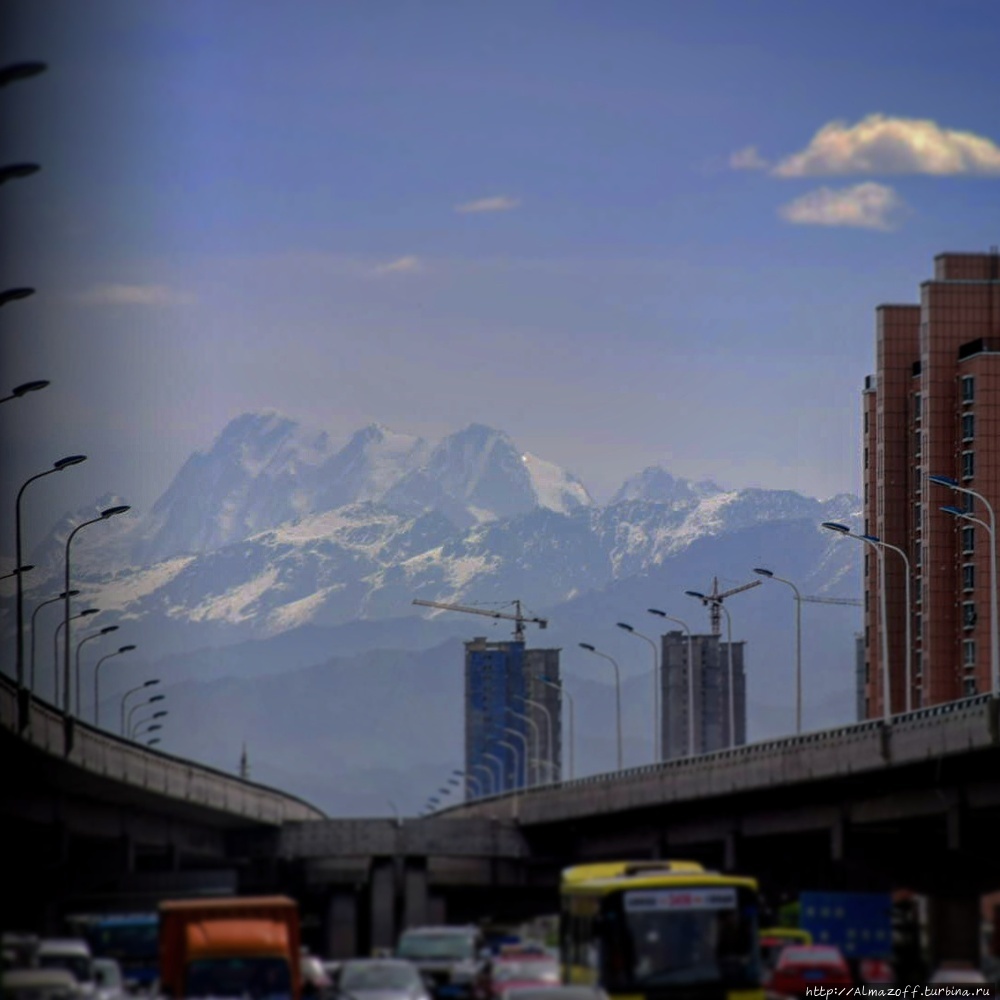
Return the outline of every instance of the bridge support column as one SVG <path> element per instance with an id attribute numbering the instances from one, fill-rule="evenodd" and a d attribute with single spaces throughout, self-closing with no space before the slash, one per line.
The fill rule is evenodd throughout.
<path id="1" fill-rule="evenodd" d="M 330 958 L 337 959 L 355 957 L 358 953 L 357 929 L 358 909 L 356 894 L 351 889 L 334 889 L 330 895 L 327 906 L 324 932 L 325 942 L 325 952 Z"/>
<path id="2" fill-rule="evenodd" d="M 932 967 L 944 961 L 966 961 L 978 966 L 980 959 L 980 899 L 975 896 L 949 897 L 935 896 L 928 900 L 928 919 L 929 941 Z"/>
<path id="3" fill-rule="evenodd" d="M 370 945 L 372 949 L 394 948 L 396 936 L 396 891 L 395 866 L 392 858 L 375 858 L 372 863 L 370 881 Z"/>
<path id="4" fill-rule="evenodd" d="M 723 866 L 724 870 L 731 873 L 737 871 L 738 867 L 738 835 L 735 831 L 731 831 L 725 835 L 723 850 Z"/>
<path id="5" fill-rule="evenodd" d="M 417 927 L 427 924 L 429 914 L 428 877 L 426 859 L 409 858 L 405 860 L 403 882 L 404 909 L 403 916 L 404 927 Z"/>

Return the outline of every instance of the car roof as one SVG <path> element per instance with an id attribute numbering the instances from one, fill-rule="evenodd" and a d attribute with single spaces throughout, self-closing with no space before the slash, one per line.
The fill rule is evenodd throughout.
<path id="1" fill-rule="evenodd" d="M 86 940 L 77 938 L 47 938 L 41 940 L 38 946 L 38 953 L 53 952 L 71 953 L 73 952 L 90 955 L 90 946 Z"/>
<path id="2" fill-rule="evenodd" d="M 12 969 L 4 973 L 2 980 L 4 988 L 15 987 L 53 985 L 64 985 L 74 988 L 78 987 L 77 980 L 68 970 L 47 968 Z"/>
<path id="3" fill-rule="evenodd" d="M 844 961 L 844 956 L 838 947 L 827 945 L 789 945 L 782 950 L 779 961 L 783 964 L 806 961 L 821 962 L 835 962 L 839 963 Z"/>
<path id="4" fill-rule="evenodd" d="M 409 928 L 403 934 L 410 935 L 434 934 L 447 933 L 462 933 L 475 934 L 479 933 L 479 929 L 473 925 L 440 925 L 436 926 L 428 926 Z"/>

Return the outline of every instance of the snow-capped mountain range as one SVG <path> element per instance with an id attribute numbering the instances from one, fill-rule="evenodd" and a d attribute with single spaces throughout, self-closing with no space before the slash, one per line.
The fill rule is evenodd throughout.
<path id="1" fill-rule="evenodd" d="M 74 579 L 85 601 L 110 613 L 105 618 L 212 626 L 212 641 L 271 636 L 303 624 L 330 625 L 411 614 L 413 597 L 459 602 L 520 600 L 547 608 L 661 564 L 698 540 L 773 521 L 848 519 L 858 515 L 859 500 L 846 494 L 822 502 L 793 492 L 758 489 L 725 490 L 710 481 L 692 483 L 653 466 L 626 481 L 606 506 L 596 505 L 580 480 L 551 463 L 521 451 L 505 433 L 475 423 L 434 443 L 377 425 L 358 430 L 342 448 L 332 448 L 328 433 L 308 430 L 278 413 L 245 414 L 227 425 L 207 452 L 192 454 L 150 512 L 132 512 L 74 542 Z M 55 587 L 70 526 L 121 499 L 109 496 L 62 519 L 33 554 L 32 600 Z"/>

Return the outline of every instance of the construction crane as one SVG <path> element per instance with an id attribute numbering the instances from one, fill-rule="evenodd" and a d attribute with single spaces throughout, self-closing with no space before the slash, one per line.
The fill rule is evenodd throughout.
<path id="1" fill-rule="evenodd" d="M 721 593 L 718 589 L 718 577 L 713 579 L 713 588 L 711 593 L 704 596 L 702 603 L 710 608 L 710 616 L 711 634 L 718 636 L 721 632 L 721 613 L 720 608 L 723 600 L 736 594 L 760 585 L 762 581 L 758 580 L 736 587 Z"/>
<path id="2" fill-rule="evenodd" d="M 515 613 L 513 614 L 462 605 L 415 599 L 411 602 L 416 605 L 482 615 L 498 619 L 513 620 L 515 624 L 514 639 L 519 642 L 524 642 L 524 635 L 523 624 L 528 623 L 534 623 L 543 629 L 547 628 L 548 620 L 535 617 L 527 617 L 522 614 L 522 606 L 520 600 L 514 600 Z"/>
<path id="3" fill-rule="evenodd" d="M 801 597 L 802 602 L 809 602 L 851 606 L 859 607 L 863 606 L 863 601 L 857 599 L 841 598 L 828 598 L 813 596 Z"/>

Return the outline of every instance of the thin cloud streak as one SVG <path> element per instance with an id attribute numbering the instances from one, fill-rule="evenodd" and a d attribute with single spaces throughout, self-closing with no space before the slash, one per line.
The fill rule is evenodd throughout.
<path id="1" fill-rule="evenodd" d="M 863 228 L 888 232 L 896 227 L 907 207 L 892 188 L 873 182 L 867 182 L 844 189 L 822 188 L 804 195 L 780 208 L 779 215 L 792 224 Z"/>
<path id="2" fill-rule="evenodd" d="M 729 160 L 729 165 L 732 169 L 741 170 L 758 170 L 765 169 L 768 165 L 768 161 L 761 156 L 755 146 L 748 146 L 732 154 Z"/>
<path id="3" fill-rule="evenodd" d="M 396 273 L 412 273 L 422 270 L 422 265 L 418 257 L 412 255 L 408 255 L 378 266 L 372 269 L 371 274 L 375 276 L 381 276 Z"/>
<path id="4" fill-rule="evenodd" d="M 499 212 L 513 210 L 521 205 L 520 199 L 504 195 L 498 195 L 478 199 L 455 206 L 455 212 L 465 214 Z"/>

